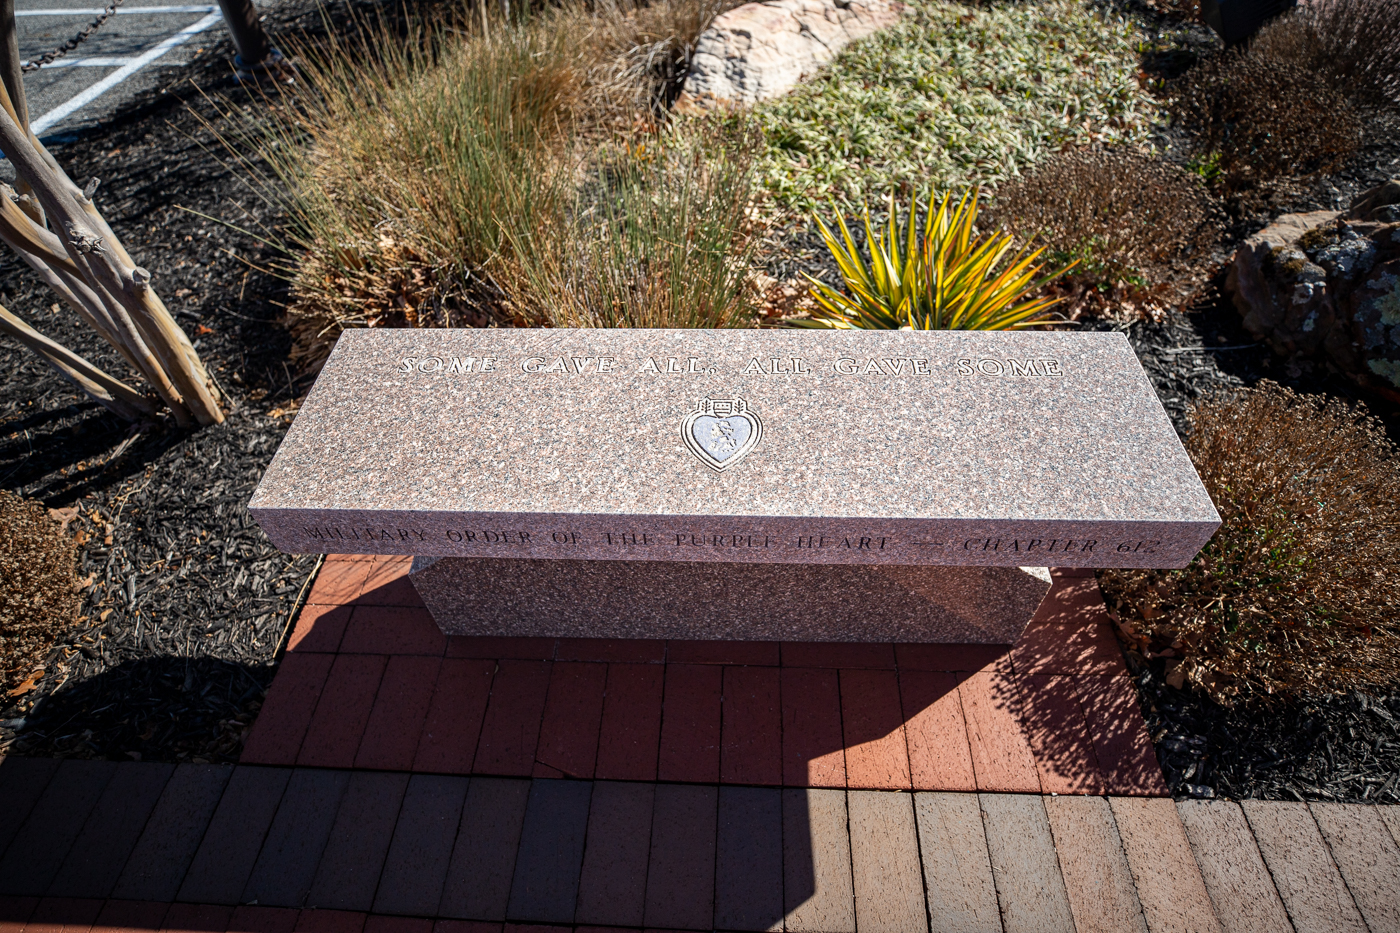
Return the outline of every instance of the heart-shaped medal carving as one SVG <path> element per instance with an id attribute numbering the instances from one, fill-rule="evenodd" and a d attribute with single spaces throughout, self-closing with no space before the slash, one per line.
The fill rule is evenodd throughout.
<path id="1" fill-rule="evenodd" d="M 704 399 L 696 410 L 689 413 L 682 424 L 682 437 L 686 445 L 697 458 L 717 472 L 721 472 L 739 463 L 762 437 L 762 422 L 741 397 L 730 399 Z"/>

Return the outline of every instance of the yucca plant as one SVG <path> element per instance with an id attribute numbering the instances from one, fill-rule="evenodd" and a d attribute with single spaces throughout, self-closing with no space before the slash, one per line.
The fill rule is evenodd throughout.
<path id="1" fill-rule="evenodd" d="M 1043 321 L 1045 312 L 1061 298 L 1026 298 L 1073 267 L 1078 260 L 1041 277 L 1042 266 L 1034 262 L 1044 250 L 1027 247 L 1003 263 L 1013 244 L 1012 236 L 1000 231 L 974 240 L 979 189 L 973 187 L 954 208 L 949 193 L 934 210 L 932 193 L 920 236 L 918 195 L 913 197 L 907 225 L 901 235 L 899 218 L 891 192 L 886 236 L 875 234 L 867 205 L 864 220 L 869 262 L 860 254 L 843 216 L 836 214 L 842 240 L 815 214 L 824 242 L 837 263 L 848 293 L 843 293 L 808 275 L 819 307 L 809 320 L 793 322 L 801 326 L 846 329 L 948 329 L 999 330 L 1026 327 Z"/>

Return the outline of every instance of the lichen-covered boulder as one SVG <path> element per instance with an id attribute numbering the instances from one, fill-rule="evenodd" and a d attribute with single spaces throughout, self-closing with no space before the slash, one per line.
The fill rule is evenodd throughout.
<path id="1" fill-rule="evenodd" d="M 1395 216 L 1400 197 L 1400 181 L 1393 181 L 1361 194 L 1348 212 L 1319 212 L 1285 215 L 1246 241 L 1233 258 L 1225 284 L 1248 332 L 1285 357 L 1306 357 L 1326 361 L 1361 385 L 1400 403 L 1400 217 Z"/>
<path id="2" fill-rule="evenodd" d="M 744 4 L 718 16 L 697 42 L 684 87 L 676 106 L 682 110 L 721 105 L 747 105 L 781 95 L 830 60 L 848 44 L 896 22 L 906 7 L 895 0 L 769 0 Z"/>

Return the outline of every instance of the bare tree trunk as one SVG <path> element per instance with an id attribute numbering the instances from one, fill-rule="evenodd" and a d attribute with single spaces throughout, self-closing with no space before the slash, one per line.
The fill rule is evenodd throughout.
<path id="1" fill-rule="evenodd" d="M 86 323 L 112 344 L 148 383 L 179 424 L 211 424 L 223 421 L 219 392 L 182 329 L 175 322 L 150 284 L 150 274 L 136 265 L 92 202 L 95 180 L 86 191 L 78 189 L 29 129 L 15 32 L 13 0 L 0 0 L 0 148 L 13 164 L 20 181 L 19 191 L 0 184 L 0 238 L 20 255 Z M 1 330 L 22 341 L 99 402 L 125 418 L 149 417 L 157 408 L 151 401 L 79 356 L 36 332 L 3 308 Z"/>

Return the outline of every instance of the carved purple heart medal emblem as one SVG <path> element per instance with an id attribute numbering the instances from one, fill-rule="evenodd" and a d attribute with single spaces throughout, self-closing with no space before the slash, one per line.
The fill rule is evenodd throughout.
<path id="1" fill-rule="evenodd" d="M 762 422 L 742 398 L 722 399 L 705 398 L 695 411 L 689 412 L 682 425 L 682 437 L 687 447 L 704 463 L 716 472 L 722 472 L 740 461 L 756 446 L 762 435 Z"/>

